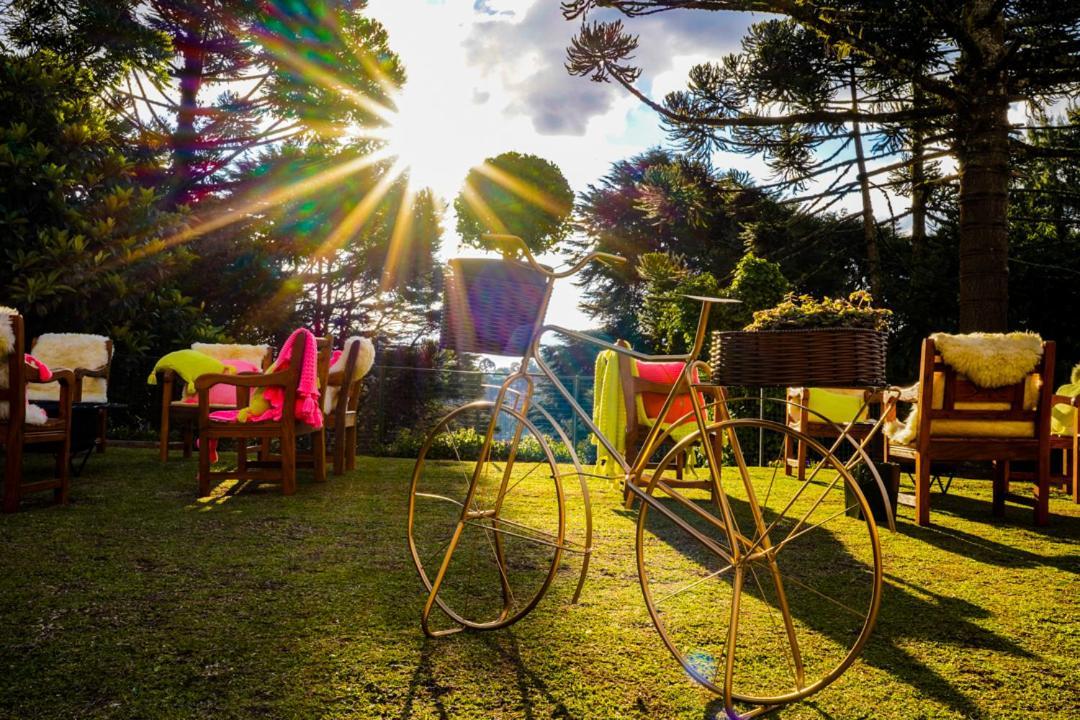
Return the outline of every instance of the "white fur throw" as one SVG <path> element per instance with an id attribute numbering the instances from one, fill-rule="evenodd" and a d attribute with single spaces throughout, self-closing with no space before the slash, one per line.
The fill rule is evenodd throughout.
<path id="1" fill-rule="evenodd" d="M 346 340 L 342 353 L 337 360 L 330 368 L 330 373 L 344 371 L 351 347 L 355 344 L 360 344 L 355 368 L 355 375 L 356 379 L 363 378 L 369 372 L 374 362 L 375 352 L 374 346 L 370 339 L 358 336 L 354 336 Z M 339 388 L 335 387 L 328 387 L 324 395 L 323 412 L 328 413 L 333 412 Z"/>
<path id="2" fill-rule="evenodd" d="M 1036 368 L 1042 357 L 1042 337 L 1033 333 L 1014 332 L 1006 334 L 984 333 L 974 333 L 962 335 L 934 334 L 931 338 L 944 363 L 964 375 L 980 388 L 994 388 L 1017 384 Z"/>
<path id="3" fill-rule="evenodd" d="M 0 305 L 0 388 L 8 388 L 10 384 L 9 371 L 6 360 L 14 349 L 16 340 L 10 317 L 19 314 L 16 310 Z M 25 418 L 25 423 L 33 425 L 42 425 L 48 420 L 45 411 L 38 406 L 28 403 Z M 10 416 L 10 406 L 8 401 L 0 402 L 0 420 L 7 420 Z"/>
<path id="4" fill-rule="evenodd" d="M 4 322 L 0 322 L 0 360 L 5 359 L 13 351 L 15 344 L 15 337 L 13 328 L 6 316 L 18 315 L 18 311 L 5 306 L 0 306 L 0 318 L 4 318 Z"/>
<path id="5" fill-rule="evenodd" d="M 234 359 L 249 362 L 262 369 L 264 360 L 271 350 L 270 346 L 265 344 L 256 345 L 248 344 L 206 343 L 197 342 L 190 345 L 192 349 L 210 356 L 220 361 Z"/>
<path id="6" fill-rule="evenodd" d="M 71 333 L 52 333 L 39 336 L 33 348 L 32 354 L 50 368 L 98 370 L 104 369 L 110 362 L 107 346 L 108 338 L 100 335 Z M 82 380 L 82 402 L 107 403 L 107 383 L 105 379 L 87 377 Z M 57 401 L 59 397 L 59 386 L 55 383 L 42 384 L 29 383 L 27 393 L 30 400 L 47 401 Z"/>

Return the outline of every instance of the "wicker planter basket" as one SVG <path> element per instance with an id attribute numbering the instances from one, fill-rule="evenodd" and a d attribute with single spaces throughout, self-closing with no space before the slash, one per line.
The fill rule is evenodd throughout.
<path id="1" fill-rule="evenodd" d="M 880 387 L 886 385 L 885 372 L 887 337 L 885 333 L 870 329 L 854 328 L 815 328 L 810 329 L 722 332 L 713 332 L 710 362 L 713 372 L 713 381 L 723 385 L 739 386 Z"/>
<path id="2" fill-rule="evenodd" d="M 542 309 L 548 278 L 523 263 L 498 259 L 450 259 L 445 281 L 444 306 L 441 330 L 441 343 L 443 347 L 465 352 L 501 355 L 524 355 L 532 340 L 533 329 Z"/>

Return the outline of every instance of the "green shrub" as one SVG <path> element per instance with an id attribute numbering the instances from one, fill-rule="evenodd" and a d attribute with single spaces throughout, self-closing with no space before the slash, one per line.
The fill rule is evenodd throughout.
<path id="1" fill-rule="evenodd" d="M 790 293 L 775 307 L 755 312 L 753 322 L 745 327 L 747 331 L 834 327 L 874 329 L 887 332 L 892 312 L 886 309 L 872 307 L 872 297 L 865 290 L 851 293 L 848 299 L 827 297 L 819 300 L 809 295 L 797 295 Z"/>

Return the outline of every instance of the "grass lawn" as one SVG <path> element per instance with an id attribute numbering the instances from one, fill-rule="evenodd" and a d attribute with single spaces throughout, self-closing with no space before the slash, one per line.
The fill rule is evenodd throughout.
<path id="1" fill-rule="evenodd" d="M 660 642 L 642 602 L 634 558 L 634 517 L 621 509 L 619 492 L 597 480 L 593 495 L 598 546 L 581 604 L 570 605 L 578 560 L 567 560 L 551 591 L 532 614 L 509 630 L 425 640 L 418 625 L 423 595 L 404 540 L 409 460 L 360 458 L 357 471 L 317 486 L 302 472 L 300 491 L 290 499 L 267 487 L 198 502 L 192 460 L 159 465 L 154 451 L 114 450 L 92 458 L 83 478 L 75 479 L 69 508 L 47 507 L 45 496 L 0 522 L 0 718 L 712 718 L 724 713 L 716 698 L 693 684 Z M 957 480 L 948 496 L 934 496 L 932 529 L 913 526 L 910 508 L 902 508 L 897 533 L 882 532 L 886 584 L 878 624 L 861 658 L 839 680 L 811 699 L 776 711 L 775 718 L 1072 718 L 1080 704 L 1079 508 L 1059 494 L 1051 502 L 1052 526 L 1034 529 L 1027 508 L 1010 508 L 1004 521 L 990 518 L 988 482 Z M 572 520 L 581 520 L 575 488 L 566 484 Z"/>

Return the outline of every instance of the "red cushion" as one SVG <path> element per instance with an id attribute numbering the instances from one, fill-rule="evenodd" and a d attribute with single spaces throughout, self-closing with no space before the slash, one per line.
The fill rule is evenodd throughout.
<path id="1" fill-rule="evenodd" d="M 676 382 L 684 366 L 683 362 L 655 362 L 635 361 L 638 377 L 643 380 L 671 385 Z M 688 393 L 676 397 L 664 420 L 665 423 L 672 423 L 686 415 L 691 414 L 685 422 L 693 422 L 692 414 L 693 410 L 691 399 Z M 655 421 L 663 407 L 667 395 L 646 392 L 641 394 L 642 401 L 647 418 Z M 698 374 L 695 370 L 693 377 L 694 382 L 698 381 Z"/>

